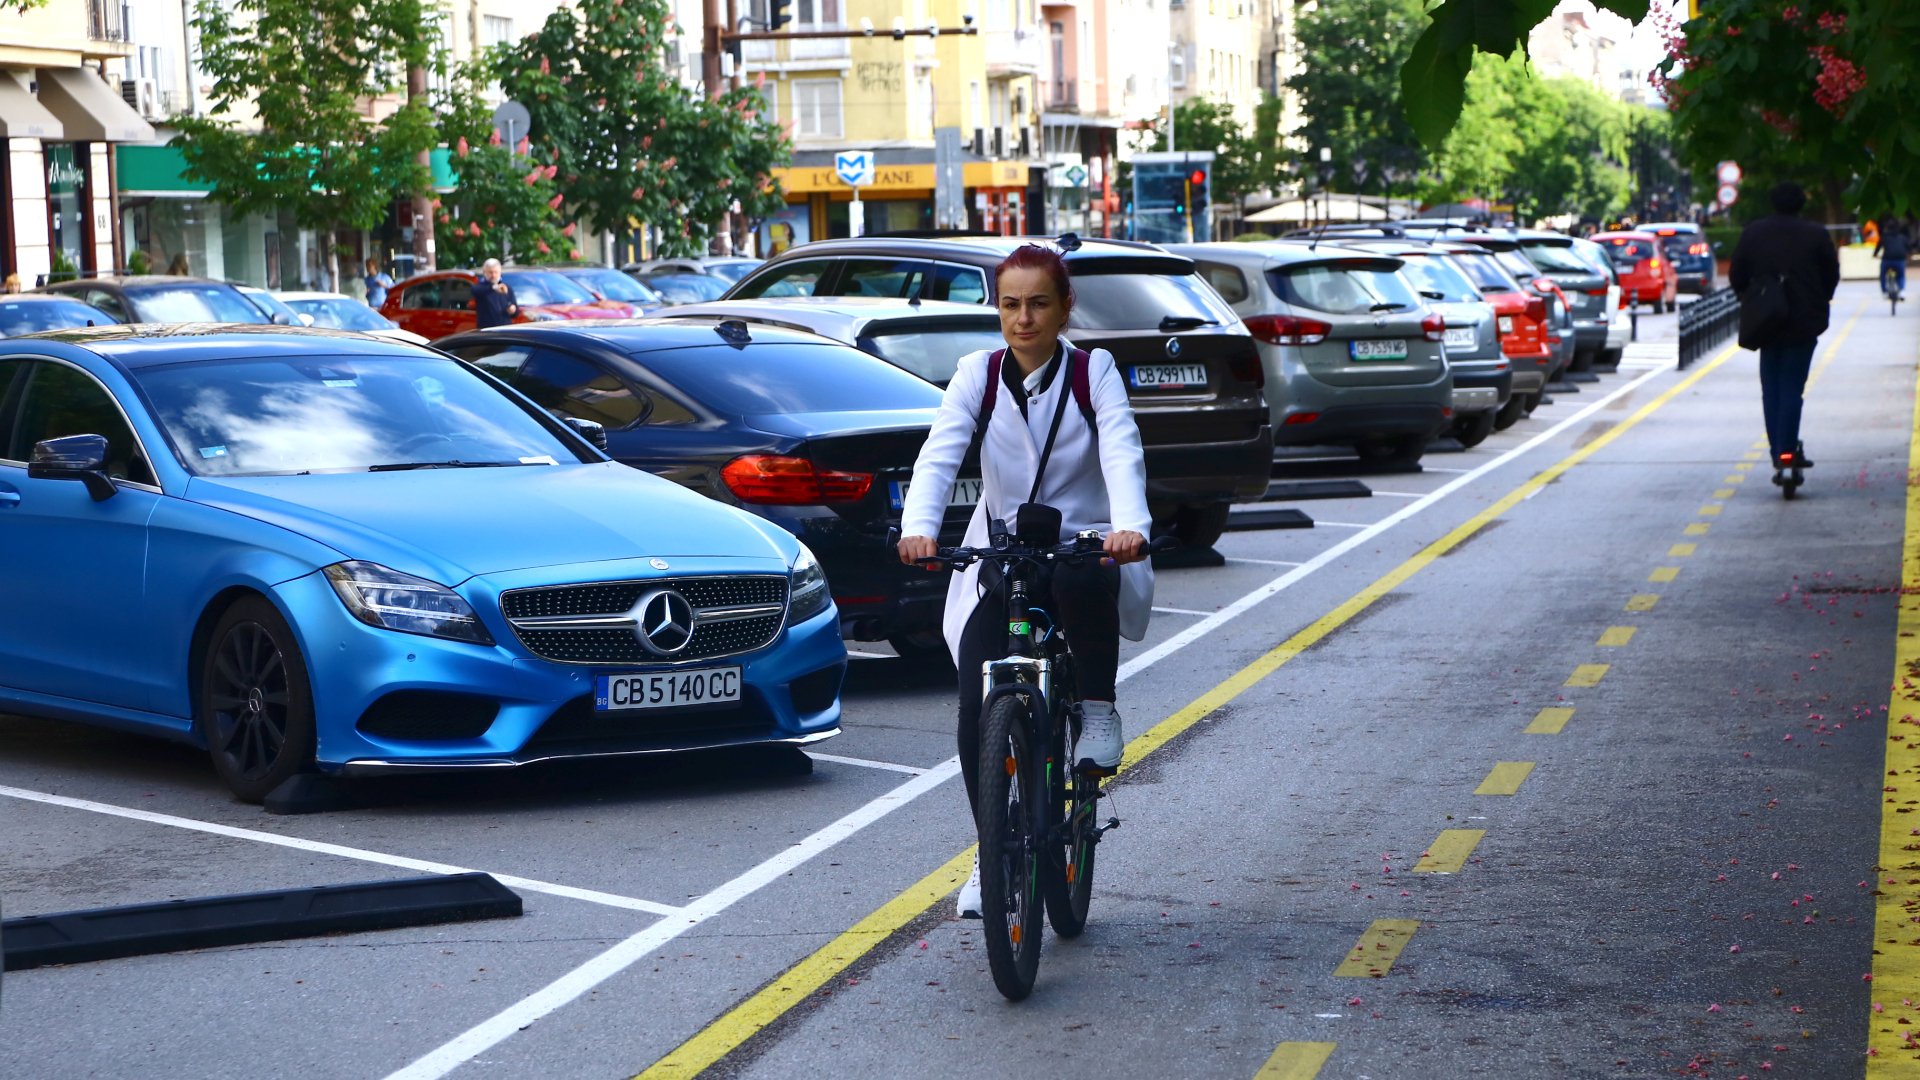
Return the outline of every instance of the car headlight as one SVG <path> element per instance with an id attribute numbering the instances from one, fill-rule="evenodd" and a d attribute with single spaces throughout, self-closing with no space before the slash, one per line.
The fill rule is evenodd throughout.
<path id="1" fill-rule="evenodd" d="M 348 561 L 326 567 L 323 572 L 347 608 L 357 618 L 368 625 L 408 633 L 488 645 L 495 642 L 465 600 L 445 586 L 370 562 Z"/>
<path id="2" fill-rule="evenodd" d="M 827 609 L 832 601 L 826 576 L 813 554 L 805 545 L 801 545 L 799 553 L 790 570 L 789 625 L 798 624 L 814 617 Z"/>

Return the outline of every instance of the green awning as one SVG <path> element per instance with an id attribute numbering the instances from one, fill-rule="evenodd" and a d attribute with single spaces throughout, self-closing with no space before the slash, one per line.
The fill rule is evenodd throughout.
<path id="1" fill-rule="evenodd" d="M 122 194 L 169 194 L 179 196 L 201 196 L 213 191 L 213 185 L 189 179 L 185 174 L 185 160 L 178 148 L 168 145 L 123 145 L 117 148 L 117 187 Z M 436 190 L 446 191 L 453 187 L 454 176 L 450 163 L 450 150 L 440 146 L 431 151 L 432 182 Z"/>

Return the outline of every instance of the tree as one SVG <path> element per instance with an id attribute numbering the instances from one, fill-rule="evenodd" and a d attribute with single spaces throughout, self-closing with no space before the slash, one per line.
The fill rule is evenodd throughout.
<path id="1" fill-rule="evenodd" d="M 1331 182 L 1335 188 L 1358 194 L 1391 194 L 1411 188 L 1427 157 L 1400 103 L 1400 73 L 1420 32 L 1424 0 L 1342 0 L 1324 3 L 1300 18 L 1297 29 L 1300 54 L 1312 59 L 1286 86 L 1298 96 L 1303 123 L 1296 133 L 1314 155 L 1321 147 L 1331 151 Z"/>
<path id="2" fill-rule="evenodd" d="M 750 217 L 770 213 L 785 205 L 771 171 L 790 160 L 791 150 L 783 132 L 759 116 L 763 100 L 756 89 L 743 88 L 710 100 L 697 97 L 672 78 L 665 65 L 665 44 L 671 18 L 666 0 L 581 0 L 555 11 L 536 34 L 495 52 L 493 72 L 508 95 L 528 107 L 533 142 L 551 153 L 559 190 L 571 207 L 597 229 L 622 232 L 638 221 L 680 226 L 667 231 L 661 248 L 668 254 L 694 254 L 705 250 L 704 232 L 735 206 Z"/>
<path id="3" fill-rule="evenodd" d="M 1252 134 L 1235 119 L 1233 105 L 1197 96 L 1179 104 L 1174 111 L 1174 148 L 1181 151 L 1211 151 L 1216 155 L 1210 170 L 1212 195 L 1215 200 L 1236 199 L 1272 187 L 1279 177 L 1276 165 L 1278 145 L 1277 135 L 1263 148 L 1259 134 Z M 1137 150 L 1167 151 L 1166 123 L 1156 117 Z"/>
<path id="4" fill-rule="evenodd" d="M 185 160 L 187 176 L 214 185 L 211 197 L 241 214 L 289 212 L 300 227 L 324 235 L 329 287 L 337 289 L 340 277 L 335 235 L 343 228 L 370 228 L 386 216 L 394 199 L 428 189 L 432 177 L 416 158 L 437 141 L 434 119 L 426 102 L 407 102 L 381 121 L 366 115 L 366 103 L 401 89 L 409 65 L 441 65 L 432 0 L 201 0 L 193 21 L 201 42 L 201 66 L 213 84 L 206 117 L 179 116 L 168 121 L 182 132 L 174 142 Z M 257 118 L 258 131 L 241 126 L 250 108 Z"/>
<path id="5" fill-rule="evenodd" d="M 1487 57 L 1478 59 L 1467 80 L 1462 114 L 1435 156 L 1435 177 L 1422 187 L 1422 196 L 1429 204 L 1483 199 L 1490 204 L 1504 199 L 1506 186 L 1524 149 L 1522 129 L 1530 119 L 1514 93 L 1525 85 L 1524 73 L 1501 58 Z"/>
<path id="6" fill-rule="evenodd" d="M 470 65 L 449 85 L 450 93 L 439 104 L 442 137 L 451 147 L 449 162 L 455 180 L 453 188 L 434 203 L 437 252 L 446 265 L 475 267 L 489 258 L 531 263 L 581 258 L 575 225 L 565 222 L 560 208 L 565 203 L 554 182 L 558 170 L 552 151 L 535 147 L 525 137 L 514 147 L 504 146 L 478 89 L 486 75 L 482 66 Z"/>
<path id="7" fill-rule="evenodd" d="M 1531 107 L 1532 122 L 1525 130 L 1507 190 L 1519 219 L 1529 221 L 1565 214 L 1596 221 L 1607 220 L 1626 208 L 1631 185 L 1628 164 L 1630 122 L 1626 106 L 1577 78 L 1537 79 L 1521 96 L 1522 105 Z"/>

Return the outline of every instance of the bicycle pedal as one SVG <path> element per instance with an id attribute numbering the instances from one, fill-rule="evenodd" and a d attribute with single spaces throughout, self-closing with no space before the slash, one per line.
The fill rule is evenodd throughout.
<path id="1" fill-rule="evenodd" d="M 1106 779 L 1117 775 L 1117 768 L 1108 768 L 1088 765 L 1079 767 L 1076 771 L 1083 776 L 1099 779 Z"/>
<path id="2" fill-rule="evenodd" d="M 1116 830 L 1121 826 L 1121 821 L 1116 817 L 1110 817 L 1106 823 L 1100 826 L 1095 830 L 1094 835 L 1096 839 L 1101 836 L 1110 831 Z"/>

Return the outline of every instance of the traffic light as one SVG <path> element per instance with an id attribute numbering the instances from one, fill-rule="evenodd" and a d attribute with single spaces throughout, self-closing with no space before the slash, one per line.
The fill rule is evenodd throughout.
<path id="1" fill-rule="evenodd" d="M 1188 212 L 1196 216 L 1205 212 L 1209 204 L 1208 175 L 1204 168 L 1194 168 L 1184 177 L 1187 187 L 1186 200 Z"/>
<path id="2" fill-rule="evenodd" d="M 792 0 L 769 0 L 769 18 L 767 26 L 769 30 L 776 31 L 783 29 L 792 22 Z"/>

